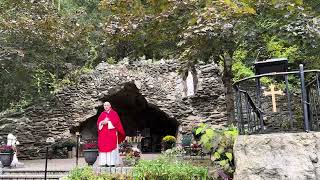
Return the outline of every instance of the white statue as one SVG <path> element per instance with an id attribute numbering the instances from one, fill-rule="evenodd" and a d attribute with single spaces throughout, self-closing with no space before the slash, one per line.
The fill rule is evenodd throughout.
<path id="1" fill-rule="evenodd" d="M 8 146 L 12 146 L 15 152 L 14 153 L 13 159 L 11 165 L 11 167 L 23 167 L 23 163 L 21 163 L 18 161 L 17 154 L 17 150 L 16 145 L 19 145 L 20 144 L 18 140 L 17 142 L 17 139 L 13 134 L 9 133 L 7 137 L 7 144 Z"/>

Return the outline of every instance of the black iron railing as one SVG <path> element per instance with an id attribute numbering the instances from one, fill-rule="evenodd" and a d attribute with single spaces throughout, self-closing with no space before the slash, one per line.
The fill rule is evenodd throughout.
<path id="1" fill-rule="evenodd" d="M 237 86 L 235 86 L 237 94 L 236 99 L 237 108 L 236 110 L 238 118 L 240 121 L 238 124 L 238 129 L 239 127 L 240 134 L 244 134 L 249 133 L 249 134 L 260 131 L 264 129 L 263 118 L 263 114 L 261 110 L 257 107 L 247 91 L 242 90 Z"/>
<path id="2" fill-rule="evenodd" d="M 318 131 L 320 130 L 319 126 L 320 120 L 320 89 L 319 72 L 317 72 L 316 75 L 316 77 L 306 86 L 307 100 L 308 115 L 309 121 L 309 126 L 311 131 Z"/>
<path id="3" fill-rule="evenodd" d="M 319 78 L 320 70 L 304 70 L 301 64 L 299 71 L 283 72 L 277 72 L 258 75 L 243 79 L 234 83 L 236 106 L 235 113 L 236 111 L 236 119 L 240 133 L 241 134 L 268 133 L 276 131 L 313 131 L 320 130 L 320 82 Z M 262 99 L 262 87 L 260 82 L 262 77 L 268 77 L 275 78 L 279 83 L 279 78 L 284 84 L 285 97 L 282 98 L 282 101 L 278 112 L 271 112 L 270 109 L 265 107 L 266 102 L 266 98 Z M 295 79 L 300 79 L 299 83 L 300 87 L 294 89 L 299 89 L 299 92 L 294 92 L 290 86 L 288 79 L 289 76 L 295 76 Z M 267 121 L 273 121 L 279 124 L 278 127 Z M 305 76 L 306 74 L 310 80 L 309 83 L 306 83 Z M 253 84 L 253 88 L 248 88 L 248 84 Z"/>

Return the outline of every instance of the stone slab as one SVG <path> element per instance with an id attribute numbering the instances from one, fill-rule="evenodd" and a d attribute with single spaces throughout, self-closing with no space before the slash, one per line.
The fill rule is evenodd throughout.
<path id="1" fill-rule="evenodd" d="M 250 135 L 243 135 L 239 136 L 234 146 L 234 150 L 236 169 L 234 180 L 316 180 L 320 178 L 320 164 L 319 160 L 320 154 L 320 133 L 314 133 L 282 133 L 272 134 Z"/>

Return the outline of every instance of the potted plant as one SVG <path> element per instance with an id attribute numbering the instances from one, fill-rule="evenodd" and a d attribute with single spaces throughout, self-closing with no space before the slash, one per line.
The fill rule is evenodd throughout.
<path id="1" fill-rule="evenodd" d="M 84 156 L 85 160 L 88 164 L 89 165 L 93 165 L 95 162 L 97 158 L 98 154 L 98 147 L 96 142 L 92 141 L 93 142 L 88 142 L 84 144 L 83 149 Z"/>
<path id="2" fill-rule="evenodd" d="M 191 145 L 191 155 L 196 156 L 201 154 L 202 149 L 201 144 L 200 145 L 197 141 L 193 141 L 193 143 Z"/>
<path id="3" fill-rule="evenodd" d="M 201 128 L 199 127 L 195 127 L 194 129 L 193 127 L 192 134 L 193 136 L 196 141 L 200 141 L 201 137 L 204 133 L 203 133 Z"/>
<path id="4" fill-rule="evenodd" d="M 132 148 L 133 147 L 131 143 L 130 143 L 126 140 L 120 144 L 119 147 L 120 156 L 124 156 L 129 153 L 130 153 L 130 152 Z"/>
<path id="5" fill-rule="evenodd" d="M 166 136 L 162 139 L 163 152 L 164 151 L 168 149 L 170 149 L 175 145 L 176 139 L 174 136 L 168 135 Z"/>
<path id="6" fill-rule="evenodd" d="M 13 147 L 11 146 L 4 145 L 0 146 L 0 160 L 3 166 L 6 167 L 10 166 L 13 159 L 14 151 Z"/>

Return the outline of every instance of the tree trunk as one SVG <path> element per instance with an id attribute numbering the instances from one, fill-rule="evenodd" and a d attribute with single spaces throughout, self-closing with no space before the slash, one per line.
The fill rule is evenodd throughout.
<path id="1" fill-rule="evenodd" d="M 235 119 L 234 100 L 234 95 L 232 77 L 232 58 L 230 54 L 231 53 L 225 52 L 224 55 L 224 67 L 223 78 L 225 89 L 226 110 L 227 112 L 227 120 L 229 125 L 235 123 Z"/>

